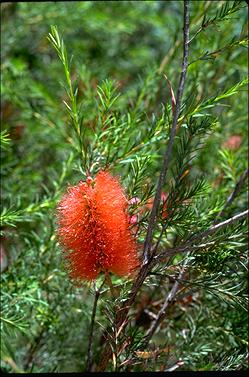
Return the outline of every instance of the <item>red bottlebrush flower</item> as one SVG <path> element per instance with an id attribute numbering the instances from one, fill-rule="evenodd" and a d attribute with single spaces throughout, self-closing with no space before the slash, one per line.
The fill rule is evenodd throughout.
<path id="1" fill-rule="evenodd" d="M 137 246 L 129 230 L 129 225 L 128 216 L 126 212 L 127 206 L 127 200 L 118 180 L 106 172 L 100 171 L 93 181 L 89 176 L 85 182 L 81 181 L 75 186 L 69 187 L 68 191 L 63 197 L 58 206 L 58 234 L 59 240 L 64 249 L 71 277 L 75 279 L 92 280 L 96 278 L 101 271 L 109 271 L 121 276 L 125 276 L 130 274 L 138 267 L 139 263 L 137 252 Z"/>

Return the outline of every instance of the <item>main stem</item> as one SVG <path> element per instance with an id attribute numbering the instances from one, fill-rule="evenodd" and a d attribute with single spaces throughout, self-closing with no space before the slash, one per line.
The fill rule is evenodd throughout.
<path id="1" fill-rule="evenodd" d="M 169 138 L 169 142 L 163 158 L 163 162 L 157 186 L 156 193 L 149 221 L 148 226 L 144 247 L 144 262 L 148 261 L 153 239 L 153 233 L 155 228 L 158 210 L 159 208 L 162 190 L 167 174 L 169 166 L 177 125 L 179 115 L 181 106 L 181 101 L 183 93 L 185 82 L 188 64 L 189 40 L 189 1 L 184 1 L 184 19 L 183 38 L 184 36 L 183 45 L 183 54 L 182 69 L 179 82 L 176 100 L 176 104 L 173 116 L 173 120 Z"/>

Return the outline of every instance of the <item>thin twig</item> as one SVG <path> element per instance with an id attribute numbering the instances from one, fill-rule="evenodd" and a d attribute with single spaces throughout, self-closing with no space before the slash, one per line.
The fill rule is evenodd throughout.
<path id="1" fill-rule="evenodd" d="M 184 361 L 180 359 L 175 363 L 175 364 L 170 367 L 166 367 L 168 368 L 163 371 L 167 372 L 171 372 L 175 370 L 184 365 Z"/>
<path id="2" fill-rule="evenodd" d="M 224 214 L 226 209 L 231 205 L 235 198 L 238 194 L 243 186 L 243 185 L 245 181 L 248 176 L 248 167 L 242 174 L 239 179 L 234 189 L 230 195 L 229 196 L 223 208 L 219 213 L 217 216 L 217 218 L 222 217 Z"/>
<path id="3" fill-rule="evenodd" d="M 149 342 L 151 338 L 160 324 L 166 313 L 166 311 L 169 305 L 173 300 L 178 290 L 180 282 L 185 271 L 185 267 L 187 263 L 187 258 L 189 254 L 188 252 L 188 254 L 181 269 L 177 279 L 173 285 L 172 289 L 171 289 L 166 298 L 163 305 L 156 316 L 155 320 L 152 322 L 150 327 L 147 332 L 146 336 L 144 338 L 144 343 L 142 343 L 146 346 Z"/>
<path id="4" fill-rule="evenodd" d="M 192 243 L 197 241 L 198 240 L 203 239 L 222 228 L 232 224 L 233 223 L 240 220 L 245 218 L 248 217 L 249 211 L 249 209 L 245 211 L 240 213 L 224 221 L 219 223 L 212 226 L 208 229 L 204 231 L 192 236 L 189 240 L 182 244 L 173 248 L 170 248 L 162 252 L 156 257 L 155 256 L 155 260 L 160 261 L 170 256 L 175 255 L 180 252 L 182 252 L 200 248 L 204 246 L 204 247 L 207 245 L 194 245 L 193 247 Z"/>
<path id="5" fill-rule="evenodd" d="M 145 241 L 143 254 L 145 263 L 147 262 L 152 244 L 153 232 L 155 228 L 157 215 L 160 203 L 162 190 L 167 174 L 169 166 L 177 126 L 178 118 L 180 111 L 181 103 L 185 82 L 188 64 L 188 58 L 189 30 L 189 1 L 184 1 L 184 11 L 183 46 L 183 54 L 182 69 L 181 73 L 177 92 L 176 103 L 173 116 L 173 120 L 169 138 L 169 142 L 164 155 L 163 160 L 162 168 L 160 174 L 158 182 L 154 201 L 148 225 L 148 228 Z"/>
<path id="6" fill-rule="evenodd" d="M 92 311 L 91 320 L 90 330 L 88 347 L 87 360 L 87 371 L 89 372 L 91 371 L 92 363 L 92 349 L 93 333 L 95 320 L 97 307 L 98 300 L 101 292 L 100 291 L 105 282 L 105 278 L 99 289 L 96 288 L 96 284 L 94 281 L 93 285 L 94 283 L 95 294 L 93 307 Z"/>
<path id="7" fill-rule="evenodd" d="M 248 209 L 244 211 L 224 221 L 214 225 L 205 231 L 201 232 L 196 235 L 193 235 L 190 240 L 191 243 L 194 240 L 205 238 L 211 234 L 224 227 L 244 218 L 246 218 L 248 215 L 249 211 Z"/>

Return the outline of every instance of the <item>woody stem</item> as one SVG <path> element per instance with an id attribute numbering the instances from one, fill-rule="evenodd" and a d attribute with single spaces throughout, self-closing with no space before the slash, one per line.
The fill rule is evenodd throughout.
<path id="1" fill-rule="evenodd" d="M 94 284 L 95 294 L 92 312 L 91 319 L 90 331 L 89 338 L 88 349 L 87 364 L 86 371 L 91 371 L 92 363 L 92 348 L 93 334 L 95 319 L 96 315 L 97 307 L 98 300 L 101 293 L 101 289 L 105 282 L 105 278 L 104 280 L 99 288 L 97 289 L 95 281 L 93 284 Z"/>

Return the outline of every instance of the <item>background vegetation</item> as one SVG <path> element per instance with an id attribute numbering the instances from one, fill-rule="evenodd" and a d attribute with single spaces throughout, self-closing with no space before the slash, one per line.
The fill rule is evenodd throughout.
<path id="1" fill-rule="evenodd" d="M 87 170 L 94 176 L 99 169 L 109 167 L 113 174 L 119 175 L 129 198 L 140 197 L 140 206 L 130 206 L 130 214 L 138 216 L 137 240 L 141 246 L 145 240 L 149 213 L 148 200 L 153 197 L 172 120 L 170 86 L 163 75 L 166 74 L 176 94 L 181 69 L 182 51 L 183 1 L 90 1 L 82 2 L 1 3 L 1 123 L 1 195 L 2 203 L 1 226 L 1 297 L 2 369 L 7 372 L 74 372 L 86 370 L 89 331 L 93 302 L 93 286 L 86 283 L 76 288 L 69 279 L 64 266 L 56 236 L 56 205 L 67 186 L 85 178 Z M 113 356 L 107 367 L 108 371 L 219 370 L 247 369 L 248 341 L 246 221 L 242 220 L 210 236 L 204 250 L 200 248 L 168 257 L 150 272 L 138 294 L 129 316 L 129 324 L 120 338 L 105 338 L 104 328 L 114 323 L 115 312 L 129 292 L 132 281 L 111 276 L 114 283 L 120 294 L 115 300 L 106 287 L 101 294 L 96 315 L 92 371 L 97 368 L 104 343 L 108 341 L 113 347 Z M 246 186 L 247 150 L 247 123 L 248 19 L 246 1 L 190 1 L 190 46 L 188 71 L 176 138 L 168 177 L 163 189 L 169 196 L 167 208 L 172 211 L 165 220 L 162 205 L 154 239 L 155 243 L 163 229 L 159 250 L 175 247 L 190 236 L 208 228 L 217 220 L 222 221 L 246 210 L 248 206 Z M 166 316 L 148 344 L 143 343 L 146 333 L 175 282 L 183 265 L 185 269 L 175 299 L 170 301 Z M 52 25 L 56 25 L 67 49 L 71 81 L 66 80 L 62 63 L 47 37 Z M 221 213 L 228 198 L 238 182 L 242 182 L 234 200 Z M 70 82 L 72 86 L 71 98 L 67 93 Z M 79 111 L 72 111 L 74 99 Z M 120 351 L 121 344 L 127 345 Z"/>

